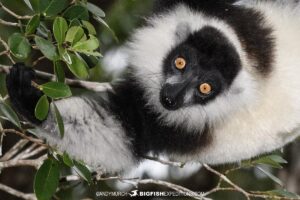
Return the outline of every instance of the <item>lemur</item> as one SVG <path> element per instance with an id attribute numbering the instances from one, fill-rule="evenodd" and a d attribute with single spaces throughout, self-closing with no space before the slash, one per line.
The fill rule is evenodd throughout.
<path id="1" fill-rule="evenodd" d="M 36 119 L 34 113 L 35 105 L 43 93 L 31 85 L 31 81 L 35 79 L 35 72 L 22 64 L 15 64 L 7 77 L 7 88 L 12 103 L 18 112 L 40 129 L 40 137 L 46 139 L 50 145 L 57 147 L 60 151 L 69 153 L 73 158 L 82 160 L 93 167 L 100 167 L 109 172 L 118 172 L 130 169 L 138 164 L 145 154 L 167 155 L 170 159 L 183 162 L 198 162 L 212 164 L 233 163 L 269 152 L 282 147 L 299 136 L 300 112 L 300 25 L 300 4 L 292 1 L 258 1 L 254 0 L 242 1 L 224 0 L 160 0 L 155 3 L 153 14 L 147 20 L 144 26 L 135 31 L 126 46 L 130 65 L 127 73 L 116 83 L 112 84 L 113 89 L 97 93 L 91 93 L 60 100 L 54 102 L 62 115 L 65 126 L 65 138 L 59 136 L 53 113 L 49 112 L 48 118 L 43 121 Z"/>

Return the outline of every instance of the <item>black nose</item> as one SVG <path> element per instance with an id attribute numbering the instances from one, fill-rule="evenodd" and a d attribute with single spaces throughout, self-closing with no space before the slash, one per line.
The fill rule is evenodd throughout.
<path id="1" fill-rule="evenodd" d="M 178 105 L 176 101 L 176 99 L 170 97 L 164 96 L 161 98 L 161 102 L 164 107 L 169 110 L 174 110 L 178 109 Z"/>
<path id="2" fill-rule="evenodd" d="M 166 84 L 162 89 L 160 95 L 160 99 L 162 106 L 168 110 L 176 110 L 183 106 L 185 91 L 185 90 L 180 84 L 176 84 L 170 85 L 172 84 Z"/>

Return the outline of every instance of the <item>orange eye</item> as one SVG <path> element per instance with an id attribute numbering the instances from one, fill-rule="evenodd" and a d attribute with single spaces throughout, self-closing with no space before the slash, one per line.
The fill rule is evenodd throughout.
<path id="1" fill-rule="evenodd" d="M 199 86 L 199 91 L 203 94 L 207 95 L 211 93 L 212 89 L 212 86 L 211 85 L 207 83 L 204 83 Z"/>
<path id="2" fill-rule="evenodd" d="M 186 67 L 186 60 L 183 58 L 180 57 L 175 60 L 175 65 L 177 69 L 182 70 Z"/>

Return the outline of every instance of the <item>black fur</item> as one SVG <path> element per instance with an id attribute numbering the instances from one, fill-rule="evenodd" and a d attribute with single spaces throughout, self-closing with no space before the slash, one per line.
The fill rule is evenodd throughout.
<path id="1" fill-rule="evenodd" d="M 155 113 L 151 107 L 148 107 L 144 97 L 143 88 L 142 90 L 137 82 L 129 76 L 126 81 L 114 86 L 115 93 L 110 93 L 110 99 L 111 109 L 115 114 L 125 129 L 129 137 L 133 139 L 132 141 L 137 155 L 145 155 L 150 151 L 157 154 L 160 153 L 168 153 L 187 154 L 195 152 L 201 148 L 205 148 L 211 141 L 211 136 L 210 132 L 213 131 L 207 127 L 205 129 L 201 134 L 199 131 L 191 131 L 189 132 L 181 126 L 171 126 L 165 125 L 159 117 L 159 114 Z"/>
<path id="2" fill-rule="evenodd" d="M 17 63 L 11 69 L 9 74 L 6 79 L 7 90 L 10 97 L 11 102 L 18 112 L 25 117 L 30 121 L 39 125 L 42 121 L 35 118 L 35 108 L 37 103 L 39 99 L 43 94 L 41 91 L 31 85 L 31 81 L 36 79 L 35 72 L 30 68 L 21 63 Z"/>
<path id="3" fill-rule="evenodd" d="M 208 16 L 217 18 L 224 21 L 232 27 L 235 31 L 238 36 L 241 43 L 251 59 L 255 61 L 258 64 L 255 67 L 260 74 L 264 75 L 268 75 L 272 70 L 272 65 L 274 57 L 275 42 L 272 34 L 273 30 L 264 23 L 265 21 L 263 14 L 259 12 L 252 9 L 244 8 L 232 5 L 237 0 L 157 0 L 155 6 L 155 11 L 158 15 L 158 13 L 166 12 L 173 8 L 177 5 L 181 3 L 186 5 L 192 9 L 205 14 Z"/>

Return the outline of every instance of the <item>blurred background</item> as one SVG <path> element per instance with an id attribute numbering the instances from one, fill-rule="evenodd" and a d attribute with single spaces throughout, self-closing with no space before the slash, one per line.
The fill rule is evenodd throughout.
<path id="1" fill-rule="evenodd" d="M 110 81 L 116 79 L 126 67 L 126 55 L 121 47 L 129 37 L 135 28 L 143 25 L 145 16 L 149 15 L 154 0 L 89 0 L 102 8 L 106 13 L 106 21 L 114 32 L 92 21 L 97 28 L 99 38 L 101 42 L 101 51 L 104 57 L 93 70 L 91 80 L 94 81 Z M 124 177 L 136 177 L 151 178 L 168 181 L 188 188 L 194 191 L 207 191 L 214 187 L 217 183 L 218 179 L 212 174 L 202 169 L 199 164 L 189 164 L 182 168 L 169 167 L 152 161 L 147 161 L 138 168 L 124 175 Z M 116 181 L 107 181 L 105 182 L 99 182 L 96 186 L 90 187 L 83 183 L 77 182 L 62 188 L 57 195 L 57 199 L 75 200 L 87 198 L 94 199 L 107 199 L 102 197 L 97 198 L 94 194 L 98 191 L 130 191 L 134 189 L 132 185 Z M 267 167 L 264 168 L 281 179 L 287 188 L 292 192 L 300 193 L 300 142 L 296 141 L 281 151 L 284 157 L 289 163 L 285 165 L 283 169 L 279 169 L 275 170 Z M 243 188 L 250 191 L 265 191 L 275 189 L 279 187 L 276 183 L 256 169 L 252 168 L 246 168 L 233 173 L 229 176 L 231 180 Z M 26 193 L 32 193 L 33 181 L 35 170 L 31 168 L 22 167 L 0 170 L 0 182 Z M 1 0 L 2 3 L 13 9 L 17 13 L 27 13 L 28 9 L 22 0 Z M 210 197 L 214 199 L 231 200 L 237 200 L 245 198 L 239 194 L 230 192 L 219 192 Z M 4 137 L 3 146 L 3 152 L 13 146 L 20 138 L 14 135 L 8 135 Z M 6 41 L 9 36 L 15 29 L 0 25 L 0 36 Z M 3 97 L 6 93 L 4 79 L 4 75 L 0 74 L 0 92 Z M 4 192 L 0 191 L 0 200 L 17 200 L 18 198 L 9 195 Z M 139 190 L 156 191 L 163 191 L 167 189 L 149 185 Z M 39 68 L 44 71 L 51 71 L 52 67 L 50 63 L 44 62 L 39 64 Z M 0 64 L 9 64 L 9 60 L 4 56 L 0 56 Z M 0 10 L 0 18 L 9 20 L 12 19 Z M 217 169 L 221 171 L 231 166 L 221 166 Z M 0 52 L 4 48 L 0 46 Z M 11 126 L 9 123 L 4 126 Z"/>

